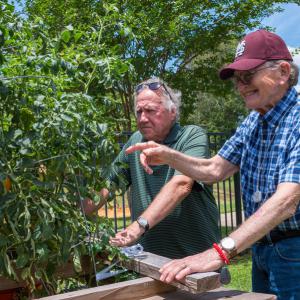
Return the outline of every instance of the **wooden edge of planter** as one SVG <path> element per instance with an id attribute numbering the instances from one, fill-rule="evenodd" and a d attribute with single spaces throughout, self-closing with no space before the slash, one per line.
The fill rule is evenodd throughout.
<path id="1" fill-rule="evenodd" d="M 158 294 L 154 296 L 145 298 L 141 298 L 140 300 L 223 300 L 227 299 L 234 300 L 275 300 L 277 299 L 275 295 L 266 294 L 249 292 L 245 292 L 222 287 L 217 289 L 212 290 L 199 294 L 192 294 L 185 291 L 179 290 L 169 292 L 161 294 Z"/>
<path id="2" fill-rule="evenodd" d="M 122 262 L 122 265 L 129 269 L 137 272 L 140 274 L 159 280 L 160 276 L 159 269 L 165 264 L 171 260 L 171 259 L 148 252 L 143 252 L 143 257 L 132 258 L 128 261 Z M 184 290 L 194 294 L 198 293 L 202 293 L 209 290 L 215 289 L 221 286 L 220 279 L 220 274 L 215 272 L 208 272 L 204 273 L 198 273 L 192 274 L 187 276 L 185 280 L 180 282 L 175 282 L 169 283 L 172 285 L 182 290 Z"/>
<path id="3" fill-rule="evenodd" d="M 205 292 L 200 294 L 192 294 L 186 291 L 176 289 L 173 287 L 156 280 L 148 277 L 143 278 L 92 288 L 67 293 L 58 295 L 41 298 L 35 300 L 172 300 L 222 300 L 226 299 L 239 300 L 277 300 L 276 296 L 267 294 L 247 292 L 229 289 L 223 287 Z"/>
<path id="4" fill-rule="evenodd" d="M 148 277 L 117 283 L 82 290 L 51 296 L 40 298 L 38 299 L 45 300 L 121 300 L 136 300 L 140 299 L 154 296 L 160 293 L 163 293 L 175 290 L 175 288 L 169 285 L 165 284 L 161 282 Z"/>

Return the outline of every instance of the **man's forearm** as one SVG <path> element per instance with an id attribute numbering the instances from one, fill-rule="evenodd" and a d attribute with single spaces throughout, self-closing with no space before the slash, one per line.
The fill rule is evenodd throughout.
<path id="1" fill-rule="evenodd" d="M 283 183 L 278 186 L 276 193 L 270 198 L 248 219 L 236 230 L 229 235 L 235 240 L 238 252 L 243 251 L 261 238 L 280 223 L 294 214 L 300 199 L 300 185 L 292 183 Z"/>
<path id="2" fill-rule="evenodd" d="M 168 165 L 186 175 L 198 181 L 211 184 L 223 180 L 232 175 L 238 170 L 238 167 L 230 163 L 221 157 L 217 155 L 209 159 L 205 159 L 192 157 L 179 152 L 178 151 L 170 150 L 170 155 L 166 156 L 166 161 Z"/>
<path id="3" fill-rule="evenodd" d="M 176 175 L 164 186 L 149 206 L 141 215 L 148 221 L 150 228 L 154 227 L 157 224 L 173 211 L 178 204 L 190 193 L 193 185 L 193 180 L 183 175 Z"/>
<path id="4" fill-rule="evenodd" d="M 212 183 L 223 180 L 232 175 L 239 169 L 239 167 L 231 163 L 220 156 L 216 154 L 213 158 L 207 159 L 197 158 L 189 156 L 163 145 L 151 141 L 144 143 L 138 143 L 126 149 L 126 153 L 129 154 L 135 151 L 141 151 L 140 158 L 141 163 L 147 173 L 151 174 L 154 172 L 151 168 L 152 165 L 158 165 L 167 164 L 173 168 L 179 170 L 179 171 L 192 179 L 206 183 Z"/>
<path id="5" fill-rule="evenodd" d="M 217 175 L 211 167 L 212 163 L 210 159 L 201 159 L 189 156 L 174 150 L 170 150 L 170 155 L 166 155 L 166 161 L 169 166 L 194 179 L 204 182 L 214 182 L 218 180 Z"/>
<path id="6" fill-rule="evenodd" d="M 191 190 L 193 184 L 193 180 L 183 175 L 177 175 L 172 178 L 161 190 L 147 209 L 143 212 L 141 216 L 147 220 L 149 225 L 150 229 L 156 225 L 170 213 L 178 204 L 181 201 L 188 195 Z M 126 246 L 134 243 L 144 232 L 146 230 L 135 221 L 124 230 L 116 234 L 116 236 L 111 238 L 110 241 L 111 244 L 117 246 Z"/>

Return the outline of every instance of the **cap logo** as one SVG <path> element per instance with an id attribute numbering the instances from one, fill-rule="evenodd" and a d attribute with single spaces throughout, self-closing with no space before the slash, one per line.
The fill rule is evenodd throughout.
<path id="1" fill-rule="evenodd" d="M 236 51 L 235 56 L 236 59 L 239 55 L 240 56 L 244 53 L 245 49 L 246 41 L 244 40 L 242 41 L 238 44 Z"/>

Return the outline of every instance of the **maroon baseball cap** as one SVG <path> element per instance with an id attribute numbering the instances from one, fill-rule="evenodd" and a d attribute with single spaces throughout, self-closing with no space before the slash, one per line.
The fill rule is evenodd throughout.
<path id="1" fill-rule="evenodd" d="M 242 71 L 249 70 L 259 66 L 267 61 L 272 60 L 284 59 L 285 60 L 293 60 L 291 55 L 284 41 L 277 35 L 271 32 L 261 29 L 254 32 L 247 34 L 243 39 L 238 45 L 236 51 L 235 58 L 234 62 L 226 66 L 220 70 L 219 74 L 220 78 L 224 80 L 229 78 L 233 76 L 235 70 Z"/>

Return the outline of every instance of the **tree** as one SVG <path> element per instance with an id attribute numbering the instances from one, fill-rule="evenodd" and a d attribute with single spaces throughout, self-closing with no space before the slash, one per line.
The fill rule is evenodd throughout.
<path id="1" fill-rule="evenodd" d="M 215 97 L 210 94 L 205 94 L 203 93 L 198 96 L 199 97 L 199 101 L 195 103 L 194 113 L 191 113 L 188 118 L 187 123 L 198 124 L 210 132 L 223 132 L 228 134 L 232 134 L 232 130 L 236 128 L 238 124 L 237 123 L 242 121 L 248 112 L 243 102 L 238 95 L 227 95 L 226 98 L 219 97 Z"/>
<path id="2" fill-rule="evenodd" d="M 220 81 L 217 74 L 220 67 L 226 62 L 230 61 L 234 54 L 236 42 L 245 32 L 260 25 L 260 20 L 278 10 L 273 5 L 277 3 L 284 3 L 289 1 L 248 0 L 244 1 L 198 1 L 194 0 L 154 1 L 145 1 L 131 0 L 125 1 L 113 0 L 99 1 L 85 0 L 84 5 L 80 5 L 81 1 L 73 0 L 64 1 L 34 0 L 27 0 L 26 7 L 29 17 L 38 15 L 50 26 L 52 34 L 58 34 L 66 25 L 71 24 L 75 27 L 85 24 L 95 24 L 94 12 L 98 15 L 101 20 L 107 24 L 103 31 L 104 42 L 111 51 L 130 63 L 133 67 L 134 73 L 124 72 L 124 76 L 114 82 L 110 93 L 114 92 L 113 97 L 121 101 L 123 108 L 121 112 L 127 121 L 124 128 L 130 130 L 134 124 L 132 117 L 132 96 L 135 84 L 142 80 L 151 76 L 159 76 L 165 79 L 183 92 L 183 104 L 182 117 L 184 123 L 187 119 L 188 115 L 192 112 L 199 93 L 208 93 L 214 96 L 226 98 L 227 93 L 231 94 L 233 90 L 228 90 L 228 85 Z M 300 1 L 292 1 L 296 4 Z"/>

